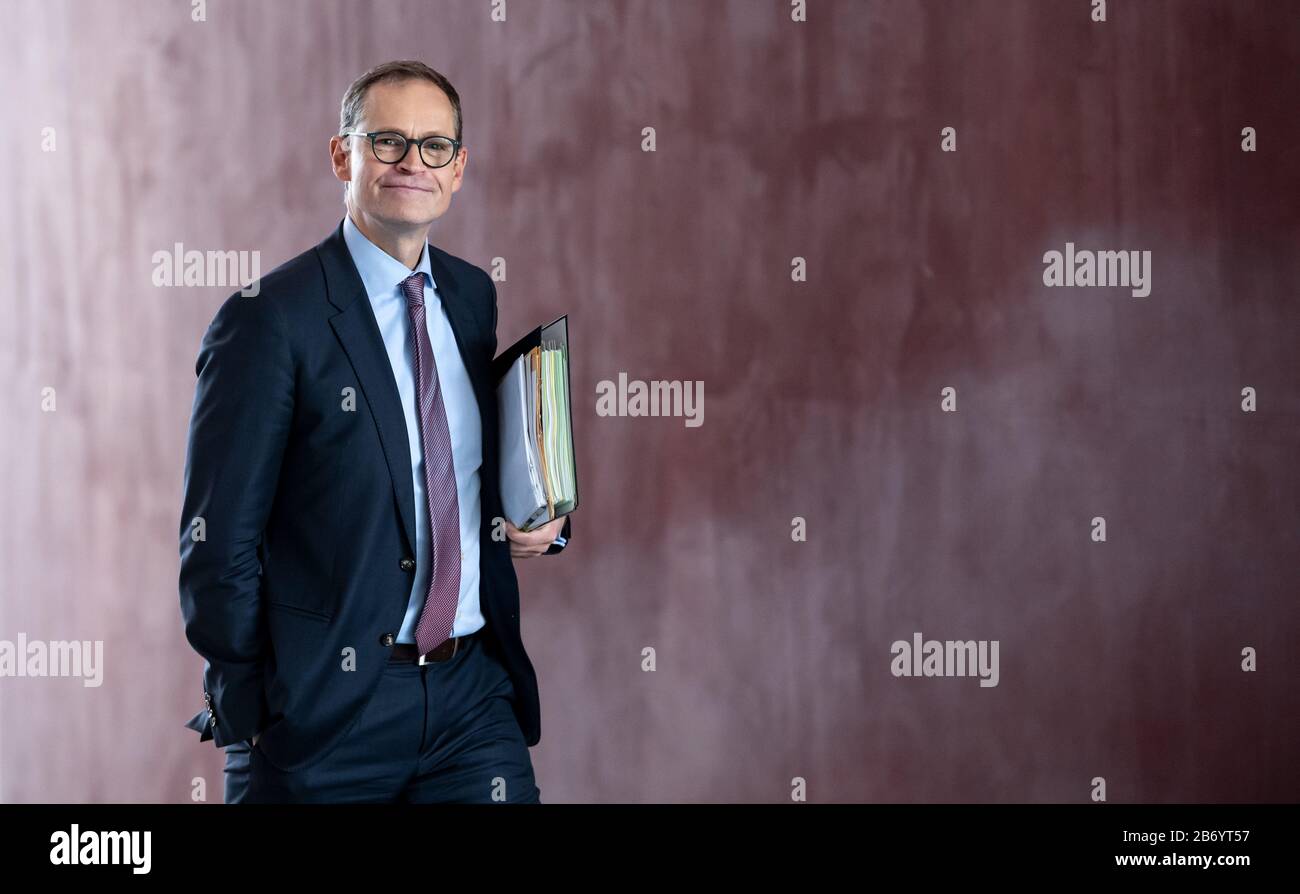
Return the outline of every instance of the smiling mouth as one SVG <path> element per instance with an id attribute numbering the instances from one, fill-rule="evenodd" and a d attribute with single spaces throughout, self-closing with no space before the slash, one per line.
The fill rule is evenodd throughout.
<path id="1" fill-rule="evenodd" d="M 383 188 L 404 190 L 420 192 L 432 192 L 432 190 L 406 185 L 384 185 Z"/>

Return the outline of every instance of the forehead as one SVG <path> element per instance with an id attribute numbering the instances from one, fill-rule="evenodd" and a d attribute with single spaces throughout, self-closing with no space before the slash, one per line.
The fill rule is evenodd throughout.
<path id="1" fill-rule="evenodd" d="M 363 105 L 363 120 L 368 130 L 392 127 L 413 134 L 436 132 L 454 136 L 455 122 L 454 109 L 449 98 L 437 85 L 425 80 L 407 79 L 402 81 L 372 84 L 367 91 Z"/>

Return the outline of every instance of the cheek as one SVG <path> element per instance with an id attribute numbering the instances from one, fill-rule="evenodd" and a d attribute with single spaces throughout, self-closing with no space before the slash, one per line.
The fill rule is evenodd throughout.
<path id="1" fill-rule="evenodd" d="M 384 167 L 378 162 L 371 160 L 359 160 L 353 164 L 352 172 L 354 181 L 360 184 L 374 186 L 384 173 Z"/>

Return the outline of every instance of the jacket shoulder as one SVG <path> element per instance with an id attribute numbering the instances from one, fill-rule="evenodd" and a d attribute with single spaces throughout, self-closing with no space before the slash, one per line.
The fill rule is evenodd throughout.
<path id="1" fill-rule="evenodd" d="M 257 321 L 262 324 L 278 321 L 277 325 L 290 329 L 304 311 L 320 302 L 325 294 L 325 275 L 316 247 L 312 247 L 287 260 L 251 282 L 248 286 L 229 295 L 218 309 L 213 321 L 220 319 Z"/>
<path id="2" fill-rule="evenodd" d="M 449 271 L 456 281 L 458 287 L 470 294 L 475 294 L 481 291 L 484 300 L 490 300 L 492 281 L 487 271 L 469 261 L 448 252 L 429 243 L 431 255 Z"/>
<path id="3" fill-rule="evenodd" d="M 260 295 L 278 303 L 285 309 L 301 300 L 319 297 L 324 294 L 325 282 L 324 270 L 319 253 L 319 246 L 304 251 L 274 268 L 257 281 Z"/>

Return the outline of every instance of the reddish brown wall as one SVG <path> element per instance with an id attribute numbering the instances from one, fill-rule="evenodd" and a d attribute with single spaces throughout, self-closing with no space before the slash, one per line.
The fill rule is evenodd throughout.
<path id="1" fill-rule="evenodd" d="M 374 62 L 417 56 L 449 75 L 463 96 L 470 158 L 466 184 L 430 237 L 482 267 L 502 257 L 501 342 L 562 311 L 571 314 L 582 498 L 566 554 L 520 564 L 524 635 L 541 681 L 543 737 L 533 756 L 544 801 L 784 801 L 800 776 L 812 801 L 1086 801 L 1099 775 L 1112 802 L 1297 800 L 1297 675 L 1298 357 L 1300 20 L 1273 0 L 1111 2 L 1108 23 L 1091 24 L 1086 0 L 811 1 L 807 24 L 794 24 L 781 0 L 510 3 L 507 23 L 492 23 L 489 2 L 209 2 L 207 23 L 190 22 L 188 3 L 9 1 L 0 92 L 6 114 L 0 246 L 0 638 L 103 640 L 106 678 L 98 689 L 67 679 L 0 679 L 0 799 L 7 801 L 188 801 L 194 775 L 221 801 L 220 754 L 180 725 L 199 707 L 202 664 L 182 637 L 176 585 L 180 483 L 198 340 L 228 288 L 153 288 L 151 253 L 173 246 L 260 250 L 263 272 L 323 238 L 343 212 L 325 151 L 347 83 Z M 1152 250 L 1152 292 L 1044 288 L 1042 254 L 1064 246 Z M 918 632 L 937 639 L 998 639 L 1001 682 L 892 677 L 890 643 Z M 595 415 L 597 381 L 636 378 L 704 381 L 705 423 Z M 1239 151 L 1243 126 L 1258 129 L 1258 152 Z M 940 152 L 942 127 L 957 128 L 957 153 Z M 957 413 L 940 412 L 940 390 L 957 389 Z M 1106 517 L 1107 543 L 1089 539 L 1092 517 Z M 1258 649 L 1259 671 L 1240 670 L 1242 648 Z M 657 152 L 640 151 L 642 127 L 657 128 Z M 790 281 L 793 257 L 807 259 L 807 283 Z M 1258 389 L 1258 412 L 1240 410 L 1245 386 Z M 807 519 L 807 542 L 791 541 L 792 517 Z M 42 387 L 56 388 L 57 411 L 41 412 Z M 40 151 L 45 126 L 57 128 L 57 151 Z M 657 671 L 641 671 L 643 648 L 656 649 Z"/>

